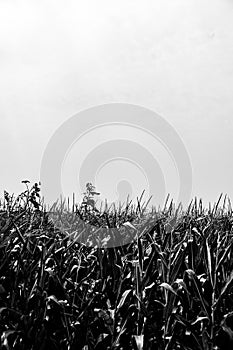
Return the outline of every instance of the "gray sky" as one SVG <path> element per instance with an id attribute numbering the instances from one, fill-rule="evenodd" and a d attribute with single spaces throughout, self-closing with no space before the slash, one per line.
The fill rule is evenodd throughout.
<path id="1" fill-rule="evenodd" d="M 233 199 L 232 137 L 233 133 L 233 3 L 229 0 L 124 0 L 112 1 L 106 0 L 76 1 L 24 1 L 0 0 L 0 144 L 1 148 L 0 161 L 0 193 L 5 189 L 16 194 L 24 190 L 21 180 L 28 179 L 34 182 L 39 181 L 41 160 L 47 144 L 58 127 L 72 116 L 81 110 L 100 104 L 115 102 L 123 102 L 141 105 L 157 112 L 173 126 L 183 140 L 190 157 L 193 169 L 193 196 L 201 197 L 206 201 L 215 201 L 221 192 L 226 193 Z M 100 190 L 104 190 L 103 180 L 99 179 Z M 142 179 L 142 173 L 137 176 Z"/>

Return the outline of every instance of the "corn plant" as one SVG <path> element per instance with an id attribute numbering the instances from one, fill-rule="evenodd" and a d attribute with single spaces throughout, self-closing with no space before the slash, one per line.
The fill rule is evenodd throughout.
<path id="1" fill-rule="evenodd" d="M 118 207 L 105 207 L 96 211 L 92 201 L 98 193 L 90 184 L 80 205 L 76 204 L 74 198 L 71 208 L 68 200 L 68 208 L 64 201 L 55 205 L 52 211 L 56 220 L 56 226 L 51 219 L 51 211 L 46 211 L 45 206 L 40 196 L 40 186 L 36 184 L 29 188 L 29 182 L 25 181 L 26 190 L 16 197 L 6 191 L 0 205 L 0 350 L 12 349 L 37 350 L 50 349 L 93 350 L 91 349 L 174 350 L 189 349 L 212 350 L 231 349 L 233 342 L 233 226 L 232 207 L 229 199 L 225 196 L 221 207 L 222 196 L 214 205 L 204 208 L 201 200 L 194 199 L 185 211 L 181 206 L 175 208 L 174 203 L 167 200 L 163 209 L 148 208 L 140 196 L 136 206 L 129 202 Z M 116 227 L 118 233 L 125 238 L 126 243 L 112 248 L 95 247 L 94 240 L 102 238 L 98 232 L 104 227 L 110 234 Z M 81 239 L 83 235 L 90 244 L 83 244 Z M 133 237 L 132 241 L 126 237 Z"/>

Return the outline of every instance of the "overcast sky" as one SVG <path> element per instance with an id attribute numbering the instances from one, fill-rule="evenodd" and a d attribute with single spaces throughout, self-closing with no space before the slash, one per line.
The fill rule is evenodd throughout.
<path id="1" fill-rule="evenodd" d="M 116 1 L 106 0 L 66 1 L 56 0 L 26 1 L 0 0 L 0 194 L 5 189 L 11 192 L 18 193 L 24 189 L 21 180 L 28 179 L 32 182 L 39 181 L 41 161 L 47 145 L 57 128 L 78 112 L 92 106 L 114 102 L 132 103 L 154 110 L 172 125 L 183 141 L 192 163 L 193 173 L 193 186 L 192 195 L 201 197 L 206 201 L 215 201 L 221 192 L 226 193 L 233 199 L 233 97 L 233 2 L 229 0 L 120 0 Z M 127 180 L 127 167 L 126 163 L 121 169 L 125 169 L 126 174 L 122 175 L 122 170 L 114 181 Z M 104 180 L 98 179 L 100 190 L 104 190 Z M 112 161 L 112 172 L 118 172 L 116 164 Z M 110 168 L 105 168 L 105 176 L 109 176 Z M 137 176 L 144 182 L 142 173 Z M 132 179 L 128 179 L 134 187 Z"/>

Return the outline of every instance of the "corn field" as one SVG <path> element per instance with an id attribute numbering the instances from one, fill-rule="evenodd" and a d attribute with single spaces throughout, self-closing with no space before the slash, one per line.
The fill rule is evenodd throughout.
<path id="1" fill-rule="evenodd" d="M 40 196 L 40 189 L 38 183 L 30 188 L 25 180 L 27 189 L 15 198 L 6 191 L 0 205 L 0 349 L 45 350 L 65 349 L 74 350 L 128 350 L 132 349 L 139 350 L 213 350 L 233 348 L 233 220 L 231 203 L 227 197 L 219 199 L 214 205 L 204 208 L 201 200 L 193 200 L 187 209 L 175 208 L 172 202 L 166 201 L 164 208 L 149 210 L 140 197 L 136 206 L 128 203 L 124 206 L 94 210 L 93 205 L 80 205 L 60 203 L 53 208 L 56 224 L 52 220 Z M 111 235 L 115 228 L 125 244 L 108 248 L 98 247 L 97 240 L 101 239 L 100 231 L 102 227 Z"/>

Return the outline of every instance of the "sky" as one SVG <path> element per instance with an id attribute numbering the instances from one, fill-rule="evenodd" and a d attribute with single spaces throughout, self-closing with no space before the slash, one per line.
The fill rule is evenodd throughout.
<path id="1" fill-rule="evenodd" d="M 4 190 L 17 194 L 24 190 L 22 180 L 29 179 L 32 183 L 40 181 L 42 160 L 50 141 L 57 130 L 67 123 L 71 117 L 89 108 L 110 103 L 123 103 L 141 106 L 157 113 L 176 131 L 183 143 L 192 164 L 192 190 L 190 198 L 196 196 L 206 203 L 216 201 L 222 192 L 233 198 L 232 136 L 233 132 L 233 2 L 229 0 L 122 0 L 114 1 L 104 0 L 68 1 L 0 0 L 0 197 Z M 180 185 L 176 167 L 161 143 L 138 129 L 127 130 L 127 126 L 106 128 L 101 131 L 93 130 L 67 150 L 62 170 L 62 187 L 65 195 L 83 190 L 77 182 L 78 171 L 90 152 L 104 141 L 108 142 L 121 135 L 126 140 L 130 140 L 145 148 L 153 154 L 164 176 L 155 177 L 159 189 L 165 183 L 164 190 L 176 198 Z M 144 169 L 128 159 L 111 159 L 106 164 L 98 163 L 95 172 L 96 188 L 110 201 L 124 197 L 127 190 L 134 196 L 144 188 L 149 191 L 149 176 Z M 165 194 L 158 193 L 155 199 L 162 204 Z"/>

